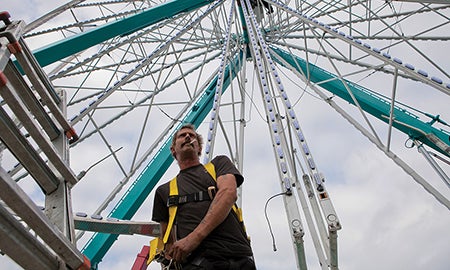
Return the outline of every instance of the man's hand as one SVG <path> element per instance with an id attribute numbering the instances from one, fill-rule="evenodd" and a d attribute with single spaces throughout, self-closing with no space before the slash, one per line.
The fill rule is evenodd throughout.
<path id="1" fill-rule="evenodd" d="M 171 257 L 174 261 L 181 263 L 182 262 L 200 245 L 201 241 L 201 240 L 192 233 L 190 234 L 184 238 L 177 241 L 169 248 L 167 255 Z"/>

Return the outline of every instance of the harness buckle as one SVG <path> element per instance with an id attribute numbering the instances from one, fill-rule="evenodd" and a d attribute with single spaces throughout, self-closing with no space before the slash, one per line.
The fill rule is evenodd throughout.
<path id="1" fill-rule="evenodd" d="M 179 203 L 179 196 L 177 195 L 171 195 L 173 196 L 169 196 L 167 200 L 167 207 L 174 206 L 174 205 L 178 205 Z"/>
<path id="2" fill-rule="evenodd" d="M 214 186 L 209 186 L 208 189 L 208 193 L 209 197 L 211 200 L 211 202 L 214 198 L 216 194 L 216 187 Z"/>

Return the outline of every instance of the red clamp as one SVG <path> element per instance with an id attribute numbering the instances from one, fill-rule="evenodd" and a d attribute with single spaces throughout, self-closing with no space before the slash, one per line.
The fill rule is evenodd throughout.
<path id="1" fill-rule="evenodd" d="M 145 245 L 142 248 L 140 253 L 138 253 L 135 261 L 131 269 L 134 270 L 143 270 L 147 269 L 148 265 L 147 264 L 147 260 L 149 256 L 149 251 L 150 247 Z"/>
<path id="2" fill-rule="evenodd" d="M 90 261 L 87 257 L 83 255 L 84 262 L 83 263 L 81 266 L 79 266 L 77 270 L 89 270 L 91 269 L 91 265 Z"/>
<path id="3" fill-rule="evenodd" d="M 12 34 L 8 32 L 1 33 L 3 34 L 1 35 L 4 36 L 8 39 L 10 43 L 7 46 L 7 47 L 12 54 L 15 54 L 22 51 L 22 49 L 20 45 L 16 39 Z M 1 12 L 0 13 L 0 20 L 3 21 L 6 26 L 10 25 L 12 23 L 10 19 L 11 16 L 10 16 L 9 12 L 5 11 Z"/>
<path id="4" fill-rule="evenodd" d="M 78 134 L 77 136 L 76 132 L 72 126 L 70 129 L 65 131 L 65 134 L 66 136 L 69 140 L 69 144 L 71 144 L 75 142 L 79 139 Z"/>
<path id="5" fill-rule="evenodd" d="M 0 20 L 2 20 L 3 21 L 5 25 L 7 25 L 11 24 L 11 22 L 9 18 L 11 17 L 9 13 L 10 12 L 5 11 L 1 11 L 3 12 L 0 12 Z"/>
<path id="6" fill-rule="evenodd" d="M 13 54 L 15 54 L 21 52 L 22 52 L 22 48 L 18 41 L 14 41 L 16 42 L 9 43 L 7 46 L 8 50 Z"/>
<path id="7" fill-rule="evenodd" d="M 2 87 L 6 85 L 8 81 L 8 80 L 5 74 L 1 71 L 0 72 L 0 87 Z"/>

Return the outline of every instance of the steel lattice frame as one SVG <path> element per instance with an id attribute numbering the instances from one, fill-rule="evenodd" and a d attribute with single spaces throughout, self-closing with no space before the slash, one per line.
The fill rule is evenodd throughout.
<path id="1" fill-rule="evenodd" d="M 248 37 L 238 5 L 231 10 L 231 1 L 212 1 L 207 5 L 171 16 L 167 15 L 155 23 L 105 40 L 53 63 L 44 64 L 52 83 L 68 93 L 68 114 L 81 139 L 72 146 L 71 157 L 74 170 L 87 172 L 83 181 L 100 181 L 110 193 L 104 194 L 94 213 L 108 215 L 120 202 L 120 198 L 131 183 L 140 177 L 148 164 L 159 152 L 175 127 L 183 119 L 189 118 L 217 74 L 223 73 L 234 79 L 219 100 L 220 115 L 213 119 L 205 112 L 206 121 L 199 121 L 200 129 L 214 135 L 216 152 L 227 152 L 241 169 L 249 161 L 243 161 L 244 127 L 256 108 L 263 111 L 257 92 L 250 82 L 257 82 L 253 67 L 256 63 L 247 47 Z M 397 93 L 397 89 L 417 88 L 437 98 L 448 98 L 450 77 L 448 73 L 448 58 L 433 54 L 449 44 L 450 6 L 438 3 L 391 1 L 270 1 L 272 12 L 263 7 L 255 9 L 264 38 L 268 45 L 300 58 L 336 76 L 334 80 L 352 82 L 371 92 L 374 97 L 396 105 L 402 110 L 418 114 L 422 122 L 432 122 L 438 130 L 443 127 L 437 114 L 419 115 L 425 105 L 413 95 Z M 68 40 L 79 33 L 86 33 L 113 21 L 131 17 L 160 5 L 166 1 L 72 1 L 28 25 L 24 37 L 33 49 L 44 50 L 50 40 Z M 279 59 L 280 79 L 288 85 L 289 97 L 297 114 L 303 112 L 299 104 L 305 92 L 341 111 L 344 116 L 351 115 L 354 126 L 358 126 L 368 138 L 396 162 L 403 164 L 393 154 L 410 134 L 401 136 L 392 134 L 394 119 L 387 117 L 386 124 L 381 124 L 364 108 L 345 104 L 352 101 L 359 102 L 350 94 L 349 100 L 340 100 L 322 88 L 328 81 L 312 81 L 307 72 L 298 70 L 286 75 L 290 71 L 281 67 L 297 68 Z M 98 197 L 98 191 L 89 191 L 89 184 L 80 185 L 79 192 Z M 228 65 L 241 68 L 237 75 L 224 67 Z M 274 96 L 274 104 L 281 107 L 281 97 Z M 12 171 L 12 176 L 19 177 L 20 167 Z M 230 9 L 233 13 L 233 22 L 229 24 Z M 100 158 L 108 156 L 106 160 L 97 164 Z M 214 123 L 212 132 L 208 122 Z M 412 168 L 405 164 L 403 168 L 407 170 Z M 402 104 L 415 104 L 413 108 Z"/>

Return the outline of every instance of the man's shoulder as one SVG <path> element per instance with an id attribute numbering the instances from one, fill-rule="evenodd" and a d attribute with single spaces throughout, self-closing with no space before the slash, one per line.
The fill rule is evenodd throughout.
<path id="1" fill-rule="evenodd" d="M 165 183 L 160 184 L 157 188 L 157 192 L 160 191 L 168 190 L 169 188 L 170 181 L 174 178 L 170 179 L 170 180 L 165 182 Z"/>
<path id="2" fill-rule="evenodd" d="M 225 155 L 217 155 L 219 156 L 215 156 L 211 161 L 212 163 L 216 165 L 217 164 L 228 162 L 232 163 L 231 162 L 231 161 L 229 157 Z"/>
<path id="3" fill-rule="evenodd" d="M 228 173 L 234 174 L 236 178 L 237 184 L 239 186 L 241 185 L 244 179 L 242 175 L 228 156 L 222 155 L 217 155 L 212 161 L 216 169 L 216 171 L 217 177 L 223 174 L 230 174 Z"/>

